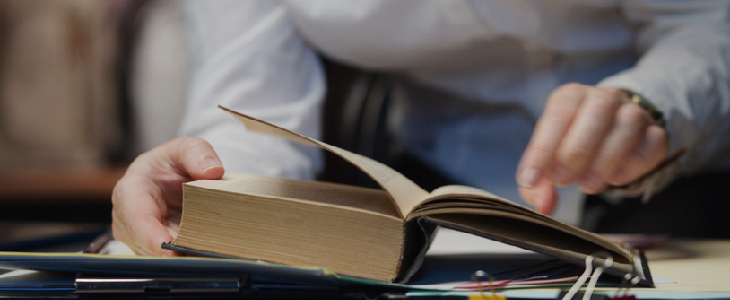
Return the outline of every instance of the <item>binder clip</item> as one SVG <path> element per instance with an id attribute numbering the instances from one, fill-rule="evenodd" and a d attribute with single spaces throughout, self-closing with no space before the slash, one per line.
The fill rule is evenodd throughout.
<path id="1" fill-rule="evenodd" d="M 608 297 L 604 295 L 593 295 L 594 290 L 598 280 L 603 271 L 613 265 L 613 260 L 612 256 L 604 251 L 598 251 L 586 257 L 586 268 L 582 275 L 578 278 L 575 284 L 571 287 L 567 293 L 561 293 L 562 300 L 573 300 L 576 295 L 581 296 L 578 292 L 585 283 L 589 280 L 586 290 L 582 295 L 582 300 L 606 300 Z M 593 270 L 594 264 L 598 259 L 602 259 L 603 262 L 599 264 Z"/>
<path id="2" fill-rule="evenodd" d="M 635 267 L 634 260 L 637 253 L 633 252 L 631 257 L 632 261 L 631 260 L 632 267 L 633 265 L 631 272 L 622 277 L 621 286 L 617 292 L 609 300 L 635 300 L 637 299 L 635 295 L 629 294 L 630 287 L 636 285 L 640 281 L 640 277 L 637 274 L 636 265 Z"/>
<path id="3" fill-rule="evenodd" d="M 471 280 L 477 284 L 479 294 L 471 294 L 468 296 L 468 300 L 507 300 L 506 295 L 495 292 L 493 281 L 494 277 L 481 270 L 478 270 L 472 275 Z M 488 278 L 491 294 L 484 294 L 483 291 L 482 282 L 484 278 Z"/>
<path id="4" fill-rule="evenodd" d="M 633 271 L 631 273 L 627 274 L 622 278 L 622 282 L 621 286 L 617 292 L 609 299 L 612 300 L 637 300 L 636 296 L 632 294 L 629 294 L 629 290 L 631 286 L 636 285 L 640 281 L 640 277 L 635 275 Z"/>

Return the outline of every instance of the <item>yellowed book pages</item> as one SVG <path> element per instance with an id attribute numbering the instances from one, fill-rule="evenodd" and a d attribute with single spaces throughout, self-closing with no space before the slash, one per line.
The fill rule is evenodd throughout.
<path id="1" fill-rule="evenodd" d="M 438 226 L 450 228 L 539 252 L 577 264 L 583 264 L 587 256 L 603 250 L 613 257 L 614 263 L 607 272 L 619 276 L 636 270 L 649 286 L 651 282 L 646 263 L 630 246 L 561 222 L 550 217 L 482 190 L 463 186 L 445 186 L 428 193 L 398 172 L 374 160 L 223 108 L 237 118 L 250 130 L 320 147 L 342 157 L 370 176 L 383 188 L 382 192 L 342 185 L 253 177 L 249 175 L 229 174 L 224 180 L 187 183 L 180 233 L 173 243 L 178 246 L 302 266 L 324 266 L 347 275 L 362 276 L 388 281 L 398 278 L 405 280 L 417 269 L 429 245 L 432 232 Z M 235 226 L 214 220 L 234 221 Z M 301 226 L 291 220 L 303 220 Z"/>

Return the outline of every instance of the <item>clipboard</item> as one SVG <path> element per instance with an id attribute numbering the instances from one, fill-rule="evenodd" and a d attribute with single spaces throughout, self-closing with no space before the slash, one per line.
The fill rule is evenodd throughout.
<path id="1" fill-rule="evenodd" d="M 0 295 L 84 298 L 115 296 L 126 298 L 140 297 L 148 299 L 178 297 L 191 298 L 224 298 L 265 299 L 296 296 L 300 298 L 348 298 L 356 294 L 371 298 L 384 293 L 402 293 L 406 291 L 405 287 L 389 283 L 339 275 L 326 268 L 300 268 L 243 259 L 222 259 L 187 257 L 162 258 L 74 253 L 40 253 L 0 252 L 0 267 L 18 270 L 34 270 L 42 272 L 30 273 L 6 280 L 0 274 Z"/>
<path id="2" fill-rule="evenodd" d="M 256 260 L 195 257 L 156 258 L 136 256 L 115 246 L 103 247 L 97 238 L 85 251 L 115 254 L 0 252 L 0 267 L 21 270 L 38 270 L 42 272 L 26 276 L 19 276 L 9 280 L 0 273 L 0 296 L 14 292 L 25 298 L 28 292 L 37 295 L 62 295 L 66 297 L 93 297 L 107 295 L 120 295 L 127 297 L 153 297 L 165 296 L 206 297 L 263 298 L 280 297 L 343 298 L 367 296 L 371 298 L 386 294 L 397 295 L 415 291 L 434 291 L 442 293 L 446 290 L 438 284 L 469 277 L 478 268 L 484 268 L 498 280 L 515 281 L 519 278 L 542 277 L 555 273 L 558 277 L 565 276 L 564 267 L 581 268 L 535 252 L 519 249 L 496 242 L 474 237 L 470 235 L 442 229 L 439 242 L 434 243 L 434 253 L 425 261 L 420 273 L 408 286 L 337 274 L 326 268 L 300 268 Z M 452 249 L 453 244 L 468 245 Z M 534 281 L 527 281 L 523 284 L 540 284 Z M 554 284 L 542 288 L 556 288 Z"/>

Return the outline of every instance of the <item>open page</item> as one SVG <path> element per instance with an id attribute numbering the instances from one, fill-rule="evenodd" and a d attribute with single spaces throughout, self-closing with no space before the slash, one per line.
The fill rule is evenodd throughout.
<path id="1" fill-rule="evenodd" d="M 457 228 L 461 231 L 470 232 L 483 236 L 578 262 L 584 260 L 587 255 L 599 250 L 606 250 L 612 253 L 616 262 L 614 269 L 620 272 L 625 272 L 631 268 L 632 252 L 628 245 L 610 239 L 598 234 L 592 233 L 559 221 L 549 216 L 541 214 L 529 208 L 516 204 L 485 191 L 470 187 L 453 185 L 442 187 L 431 192 L 430 197 L 422 201 L 406 219 L 411 219 L 423 216 L 436 220 L 443 226 L 444 222 L 453 228 Z"/>
<path id="2" fill-rule="evenodd" d="M 447 185 L 438 188 L 432 191 L 429 198 L 444 196 L 459 195 L 476 195 L 481 196 L 487 198 L 495 198 L 504 199 L 487 191 L 467 186 L 459 185 Z M 424 202 L 428 201 L 427 198 Z"/>
<path id="3" fill-rule="evenodd" d="M 559 221 L 549 216 L 537 212 L 529 208 L 511 202 L 482 190 L 465 186 L 452 185 L 442 187 L 433 191 L 430 197 L 422 201 L 415 209 L 410 218 L 420 215 L 430 215 L 448 213 L 483 215 L 505 215 L 517 219 L 521 219 L 542 226 L 546 226 L 577 236 L 628 258 L 630 254 L 628 245 L 624 245 L 598 234 L 586 231 Z M 515 232 L 516 236 L 521 236 L 520 232 Z M 530 230 L 526 227 L 524 231 Z"/>
<path id="4" fill-rule="evenodd" d="M 621 277 L 635 269 L 642 280 L 643 285 L 653 286 L 645 260 L 638 252 L 634 252 L 616 242 L 610 243 L 609 247 L 585 238 L 585 236 L 564 230 L 568 228 L 578 229 L 571 226 L 563 227 L 543 226 L 532 223 L 533 219 L 501 212 L 486 215 L 451 212 L 443 212 L 426 216 L 426 217 L 441 226 L 459 231 L 466 232 L 526 249 L 535 251 L 575 263 L 579 265 L 583 264 L 587 256 L 602 251 L 608 252 L 613 258 L 613 263 L 605 272 Z"/>
<path id="5" fill-rule="evenodd" d="M 303 136 L 288 130 L 219 106 L 222 109 L 229 112 L 239 120 L 250 130 L 274 136 L 285 138 L 302 143 L 320 147 L 345 159 L 360 169 L 367 174 L 379 184 L 383 189 L 389 193 L 393 200 L 395 206 L 401 217 L 407 216 L 419 202 L 428 197 L 428 193 L 403 175 L 389 167 L 383 164 L 364 156 L 350 152 L 345 150 L 308 137 Z"/>

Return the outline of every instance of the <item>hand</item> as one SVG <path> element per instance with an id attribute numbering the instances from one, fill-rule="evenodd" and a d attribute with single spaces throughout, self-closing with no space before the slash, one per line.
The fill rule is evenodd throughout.
<path id="1" fill-rule="evenodd" d="M 638 105 L 629 101 L 629 97 L 618 88 L 588 86 L 577 84 L 567 84 L 556 89 L 548 99 L 543 114 L 537 123 L 532 137 L 522 157 L 516 174 L 520 195 L 542 213 L 551 214 L 556 206 L 558 199 L 555 187 L 566 186 L 576 182 L 585 193 L 596 194 L 606 189 L 608 185 L 622 185 L 627 184 L 653 169 L 667 155 L 667 140 L 665 130 L 655 124 L 648 114 Z"/>
<path id="2" fill-rule="evenodd" d="M 201 138 L 184 137 L 172 140 L 137 157 L 127 170 L 126 174 L 118 182 L 114 189 L 112 197 L 113 209 L 112 216 L 113 220 L 112 227 L 114 237 L 126 244 L 139 255 L 154 256 L 179 256 L 178 252 L 160 249 L 161 243 L 170 241 L 177 235 L 182 211 L 182 184 L 191 180 L 210 179 L 220 179 L 224 172 L 221 162 L 209 144 Z"/>

